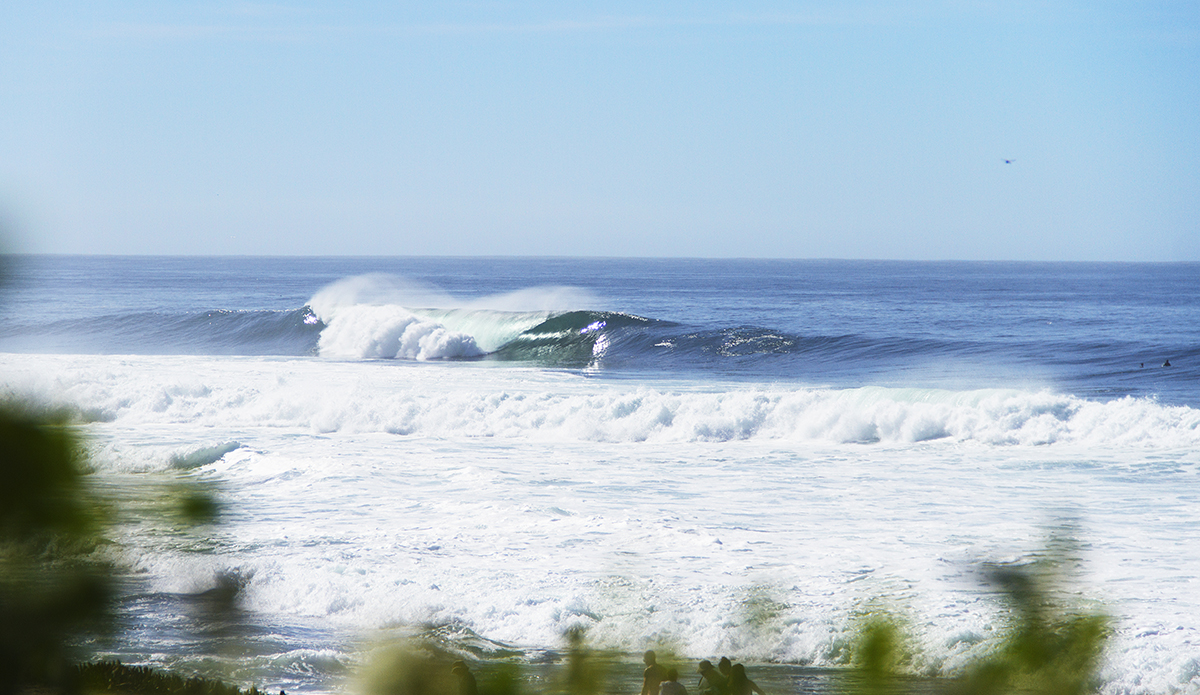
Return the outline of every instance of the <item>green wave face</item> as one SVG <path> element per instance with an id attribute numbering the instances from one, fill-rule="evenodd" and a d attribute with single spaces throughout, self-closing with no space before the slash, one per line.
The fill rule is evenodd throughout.
<path id="1" fill-rule="evenodd" d="M 532 361 L 555 366 L 583 367 L 589 364 L 596 355 L 598 341 L 603 341 L 608 331 L 625 328 L 639 328 L 649 326 L 653 321 L 638 316 L 616 312 L 573 311 L 552 316 L 523 332 L 490 355 L 493 359 L 520 361 Z"/>

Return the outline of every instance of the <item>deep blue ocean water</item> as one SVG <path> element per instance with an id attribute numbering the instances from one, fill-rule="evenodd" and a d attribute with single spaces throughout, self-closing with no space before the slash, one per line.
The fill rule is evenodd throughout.
<path id="1" fill-rule="evenodd" d="M 606 327 L 610 344 L 598 373 L 618 379 L 656 374 L 790 382 L 847 387 L 869 384 L 966 389 L 1016 385 L 1048 388 L 1088 398 L 1150 396 L 1171 404 L 1200 405 L 1200 264 L 1038 263 L 652 259 L 107 257 L 26 256 L 12 259 L 0 351 L 136 354 L 314 355 L 321 326 L 304 322 L 306 303 L 325 285 L 353 275 L 388 274 L 426 285 L 462 302 L 531 288 L 569 286 L 591 295 L 584 305 L 558 308 L 633 314 L 652 323 Z M 568 369 L 586 367 L 592 360 L 564 347 L 514 359 Z"/>

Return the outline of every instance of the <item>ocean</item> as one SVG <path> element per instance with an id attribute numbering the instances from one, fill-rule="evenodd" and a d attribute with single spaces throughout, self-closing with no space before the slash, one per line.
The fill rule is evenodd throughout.
<path id="1" fill-rule="evenodd" d="M 345 692 L 370 647 L 397 635 L 420 634 L 480 665 L 503 659 L 543 664 L 560 656 L 566 631 L 581 627 L 595 647 L 634 654 L 652 646 L 686 659 L 730 658 L 814 672 L 840 668 L 859 615 L 883 604 L 908 621 L 917 674 L 954 676 L 995 644 L 1004 612 L 980 567 L 1036 558 L 1056 533 L 1073 537 L 1077 564 L 1062 591 L 1115 620 L 1102 672 L 1104 694 L 1200 692 L 1200 264 L 1138 264 L 522 258 L 291 258 L 9 256 L 0 310 L 0 382 L 7 393 L 72 411 L 87 442 L 93 481 L 120 503 L 122 521 L 111 530 L 123 566 L 120 633 L 92 646 L 97 655 L 303 693 Z M 191 527 L 166 522 L 158 505 L 176 489 L 207 490 L 220 503 L 219 523 Z M 230 586 L 238 588 L 236 616 L 205 612 L 205 602 Z"/>

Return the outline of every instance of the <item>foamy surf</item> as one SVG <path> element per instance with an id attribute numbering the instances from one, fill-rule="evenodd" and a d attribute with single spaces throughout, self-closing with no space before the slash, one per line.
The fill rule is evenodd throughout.
<path id="1" fill-rule="evenodd" d="M 8 355 L 8 387 L 87 412 L 87 418 L 132 426 L 190 422 L 199 427 L 270 427 L 322 433 L 375 432 L 420 437 L 476 437 L 546 441 L 625 442 L 692 442 L 755 441 L 901 444 L 974 442 L 986 446 L 1040 445 L 1188 447 L 1200 446 L 1200 411 L 1186 406 L 1166 406 L 1151 399 L 1127 397 L 1102 402 L 1046 391 L 987 389 L 960 391 L 874 387 L 842 389 L 728 383 L 722 388 L 667 382 L 657 385 L 600 382 L 573 374 L 502 369 L 489 365 L 453 364 L 426 370 L 416 365 L 344 363 L 338 361 L 180 358 Z"/>
<path id="2" fill-rule="evenodd" d="M 1001 612 L 971 571 L 981 559 L 1012 559 L 1037 549 L 1046 523 L 1076 520 L 1089 550 L 1079 590 L 1117 616 L 1106 693 L 1142 692 L 1149 672 L 1156 692 L 1190 688 L 1188 640 L 1198 638 L 1189 616 L 1200 609 L 1200 596 L 1186 590 L 1199 574 L 1200 551 L 1172 540 L 1187 532 L 1194 498 L 1186 486 L 1199 469 L 1197 411 L 1136 398 L 1094 403 L 1054 393 L 1010 390 L 823 389 L 713 384 L 599 382 L 581 375 L 467 363 L 347 362 L 313 359 L 6 356 L 7 388 L 71 401 L 106 414 L 91 425 L 94 466 L 114 486 L 131 477 L 187 475 L 218 490 L 226 520 L 209 535 L 150 534 L 134 529 L 120 539 L 151 596 L 185 596 L 207 591 L 232 572 L 245 582 L 246 605 L 282 635 L 303 624 L 308 648 L 337 666 L 351 659 L 349 637 L 417 625 L 453 626 L 532 654 L 559 645 L 563 630 L 583 626 L 598 646 L 636 650 L 664 640 L 696 658 L 728 653 L 744 658 L 834 668 L 862 603 L 883 597 L 922 619 L 917 635 L 922 673 L 949 675 L 988 649 Z M 755 600 L 777 604 L 778 614 L 766 625 L 745 618 Z M 301 646 L 275 636 L 289 653 Z"/>

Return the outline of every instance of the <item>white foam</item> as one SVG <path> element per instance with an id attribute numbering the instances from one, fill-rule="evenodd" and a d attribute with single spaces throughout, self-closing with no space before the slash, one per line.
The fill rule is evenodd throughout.
<path id="1" fill-rule="evenodd" d="M 449 330 L 435 322 L 419 318 L 407 310 L 396 306 L 355 305 L 338 309 L 333 315 L 321 315 L 322 319 L 327 325 L 320 335 L 318 346 L 321 356 L 346 359 L 393 358 L 421 360 L 477 356 L 483 354 L 471 335 Z"/>
<path id="2" fill-rule="evenodd" d="M 821 389 L 799 386 L 603 380 L 566 373 L 475 363 L 340 362 L 326 359 L 0 355 L 6 388 L 103 415 L 85 428 L 96 444 L 100 475 L 201 477 L 217 491 L 227 512 L 225 525 L 202 534 L 159 536 L 132 529 L 120 540 L 157 591 L 202 592 L 223 572 L 248 577 L 247 605 L 259 615 L 318 621 L 351 633 L 424 622 L 463 624 L 486 638 L 522 645 L 555 646 L 565 628 L 584 624 L 598 644 L 636 650 L 664 640 L 694 658 L 729 655 L 834 666 L 856 610 L 875 597 L 886 596 L 914 616 L 922 670 L 951 674 L 993 644 L 1000 610 L 985 594 L 971 569 L 979 560 L 1018 556 L 1039 547 L 1043 524 L 1073 517 L 1083 530 L 1088 559 L 1079 595 L 1104 603 L 1119 621 L 1106 668 L 1106 693 L 1198 692 L 1195 644 L 1200 643 L 1200 541 L 1194 524 L 1200 431 L 1199 411 L 1131 398 L 1097 402 L 1044 391 L 997 390 Z M 763 595 L 783 606 L 767 621 L 746 620 L 755 600 Z M 195 463 L 182 471 L 171 460 Z"/>
<path id="3" fill-rule="evenodd" d="M 200 426 L 271 426 L 321 432 L 381 432 L 419 436 L 470 437 L 608 442 L 678 442 L 760 440 L 896 444 L 973 442 L 990 446 L 1035 445 L 1136 446 L 1175 448 L 1200 446 L 1200 411 L 1184 406 L 1166 406 L 1145 398 L 1090 401 L 1063 394 L 1009 390 L 942 391 L 869 387 L 840 390 L 801 387 L 732 385 L 720 390 L 664 384 L 657 387 L 598 381 L 562 373 L 457 363 L 430 368 L 405 364 L 343 363 L 306 359 L 237 359 L 11 355 L 6 361 L 30 365 L 24 376 L 9 368 L 10 388 L 35 394 L 40 399 L 67 403 L 103 419 L 141 426 L 185 421 Z M 380 311 L 379 329 L 340 334 L 345 341 L 323 340 L 322 350 L 337 355 L 432 359 L 473 349 L 458 334 L 415 321 L 388 322 L 393 307 L 356 307 L 350 313 Z M 361 328 L 372 323 L 364 319 L 353 322 Z M 62 370 L 53 376 L 39 370 Z"/>

